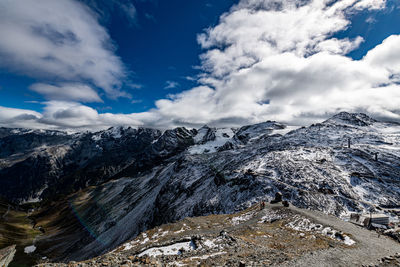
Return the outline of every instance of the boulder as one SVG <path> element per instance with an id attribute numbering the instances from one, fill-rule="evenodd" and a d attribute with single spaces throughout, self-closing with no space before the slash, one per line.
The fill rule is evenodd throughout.
<path id="1" fill-rule="evenodd" d="M 278 203 L 282 201 L 282 193 L 278 192 L 275 194 L 275 199 L 271 201 L 271 204 Z"/>

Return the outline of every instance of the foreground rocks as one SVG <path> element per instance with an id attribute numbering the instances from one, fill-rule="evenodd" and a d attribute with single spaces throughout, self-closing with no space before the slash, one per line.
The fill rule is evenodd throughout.
<path id="1" fill-rule="evenodd" d="M 364 235 L 369 235 L 370 231 L 332 217 L 321 217 L 318 213 L 298 209 L 293 207 L 287 208 L 280 204 L 267 204 L 265 209 L 260 210 L 258 204 L 242 212 L 230 215 L 212 215 L 203 217 L 187 218 L 177 223 L 163 225 L 143 233 L 133 240 L 104 255 L 88 260 L 80 262 L 70 262 L 65 264 L 44 262 L 38 265 L 44 267 L 63 266 L 225 266 L 362 266 L 374 262 L 380 266 L 396 266 L 383 264 L 395 263 L 396 257 L 388 257 L 385 247 L 389 245 L 392 252 L 396 251 L 400 254 L 400 245 L 386 237 L 380 237 L 377 244 L 378 237 L 369 237 L 365 239 Z M 365 245 L 365 241 L 376 243 L 376 251 L 372 253 L 371 247 Z M 332 224 L 326 223 L 325 218 L 333 219 Z M 336 261 L 329 260 L 334 257 Z M 307 263 L 310 259 L 311 265 Z M 387 255 L 383 257 L 378 255 Z"/>
<path id="2" fill-rule="evenodd" d="M 0 249 L 0 266 L 2 267 L 6 267 L 10 264 L 13 259 L 16 252 L 16 247 L 17 246 L 13 245 L 2 249 Z"/>
<path id="3" fill-rule="evenodd" d="M 372 263 L 368 265 L 365 265 L 365 267 L 376 267 L 374 266 L 381 267 L 398 266 L 400 266 L 400 253 L 396 253 L 395 255 L 391 256 L 387 256 L 382 258 L 378 260 L 378 263 Z"/>

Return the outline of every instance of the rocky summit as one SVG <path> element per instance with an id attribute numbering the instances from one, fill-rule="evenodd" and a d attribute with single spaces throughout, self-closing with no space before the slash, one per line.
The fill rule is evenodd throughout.
<path id="1" fill-rule="evenodd" d="M 214 252 L 221 260 L 214 263 L 228 264 L 228 258 L 235 264 L 270 260 L 271 264 L 291 262 L 304 252 L 313 260 L 314 251 L 333 246 L 333 250 L 345 245 L 315 230 L 309 248 L 298 245 L 306 239 L 300 237 L 290 240 L 290 229 L 296 228 L 296 218 L 303 219 L 292 206 L 317 212 L 344 218 L 351 212 L 383 212 L 396 219 L 400 201 L 400 124 L 380 121 L 363 114 L 342 112 L 325 121 L 305 127 L 295 127 L 272 121 L 235 128 L 216 128 L 205 126 L 199 129 L 178 128 L 164 131 L 143 128 L 115 127 L 104 131 L 68 134 L 63 132 L 0 128 L 0 194 L 4 219 L 0 231 L 3 237 L 12 221 L 25 226 L 18 229 L 18 233 L 25 233 L 26 238 L 0 238 L 1 246 L 17 244 L 17 251 L 34 245 L 34 250 L 26 254 L 30 259 L 63 262 L 88 260 L 99 255 L 111 256 L 115 253 L 132 262 L 142 260 L 138 255 L 146 250 L 161 246 L 168 250 L 181 246 L 190 253 L 156 257 L 155 262 L 162 264 L 172 260 L 182 264 L 192 256 L 192 262 L 202 263 L 203 258 L 211 264 Z M 270 202 L 278 191 L 290 206 L 268 232 L 268 225 L 257 223 L 263 217 L 278 211 L 242 215 L 250 220 L 249 225 L 238 219 L 242 228 L 230 231 L 223 222 L 233 215 L 223 215 L 215 222 L 211 219 L 200 225 L 201 229 L 211 229 L 197 238 L 195 228 L 202 220 L 189 218 L 214 214 L 234 214 L 245 210 L 262 200 Z M 138 244 L 154 235 L 157 227 L 182 220 L 191 229 L 185 237 L 166 235 L 167 240 Z M 208 253 L 204 240 L 218 243 L 220 239 L 233 244 L 217 251 L 210 248 Z M 270 236 L 278 235 L 286 238 L 276 243 L 275 251 Z M 258 248 L 265 238 L 272 250 Z M 321 224 L 324 229 L 330 225 L 328 220 Z M 340 225 L 336 231 L 346 233 L 345 229 Z M 126 252 L 120 246 L 132 245 Z M 257 256 L 252 260 L 245 257 L 249 254 Z M 380 258 L 393 255 L 373 254 Z M 243 248 L 244 254 L 234 254 Z M 304 231 L 305 238 L 311 235 Z M 324 241 L 316 242 L 320 236 Z M 280 249 L 283 254 L 275 255 Z M 265 257 L 271 253 L 275 256 Z"/>

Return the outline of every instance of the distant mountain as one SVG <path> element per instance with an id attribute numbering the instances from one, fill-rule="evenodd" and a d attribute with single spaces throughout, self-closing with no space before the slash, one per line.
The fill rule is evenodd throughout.
<path id="1" fill-rule="evenodd" d="M 163 132 L 152 129 L 138 129 L 118 127 L 95 133 L 68 134 L 49 131 L 39 132 L 5 129 L 0 130 L 0 147 L 4 148 L 0 153 L 0 195 L 11 201 L 43 200 L 42 206 L 35 215 L 35 220 L 54 235 L 38 240 L 38 252 L 63 260 L 70 259 L 79 260 L 103 253 L 134 237 L 143 231 L 164 223 L 176 221 L 186 217 L 239 211 L 262 199 L 271 200 L 278 191 L 295 206 L 313 209 L 340 216 L 350 211 L 381 209 L 389 212 L 390 208 L 400 207 L 400 124 L 376 121 L 364 114 L 342 112 L 323 122 L 295 129 L 276 122 L 269 122 L 232 129 L 218 129 L 205 126 L 198 130 L 179 128 Z M 48 246 L 52 239 L 63 240 L 63 245 Z M 19 143 L 17 152 L 9 142 Z M 57 214 L 58 223 L 54 223 L 52 214 Z M 68 218 L 68 224 L 62 223 L 60 218 Z"/>
<path id="2" fill-rule="evenodd" d="M 93 133 L 70 134 L 54 131 L 30 131 L 18 129 L 1 129 L 2 136 L 0 140 L 0 195 L 13 202 L 21 202 L 45 199 L 53 199 L 74 192 L 92 185 L 96 185 L 122 175 L 135 175 L 140 172 L 148 170 L 159 164 L 165 159 L 180 152 L 193 143 L 193 132 L 180 128 L 163 132 L 152 129 L 114 127 L 104 131 Z"/>

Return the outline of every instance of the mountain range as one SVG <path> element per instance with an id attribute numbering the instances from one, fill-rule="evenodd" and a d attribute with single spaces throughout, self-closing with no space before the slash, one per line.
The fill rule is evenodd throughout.
<path id="1" fill-rule="evenodd" d="M 61 261 L 82 260 L 105 253 L 134 238 L 144 231 L 163 224 L 174 222 L 188 217 L 239 212 L 258 202 L 272 200 L 277 192 L 281 192 L 284 198 L 296 207 L 317 210 L 340 217 L 354 211 L 368 212 L 382 210 L 395 217 L 400 204 L 400 123 L 378 121 L 364 114 L 342 112 L 322 122 L 305 127 L 292 127 L 278 122 L 270 121 L 238 128 L 217 128 L 205 126 L 199 129 L 187 129 L 183 127 L 162 131 L 155 129 L 123 127 L 114 127 L 100 132 L 70 133 L 59 131 L 0 128 L 0 196 L 10 208 L 30 206 L 29 218 L 36 229 L 42 230 L 34 239 L 37 256 Z"/>

